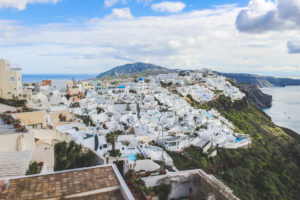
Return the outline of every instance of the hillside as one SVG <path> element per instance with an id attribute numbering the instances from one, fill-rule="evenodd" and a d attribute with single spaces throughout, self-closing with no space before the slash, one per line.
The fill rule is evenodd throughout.
<path id="1" fill-rule="evenodd" d="M 272 101 L 272 96 L 263 93 L 256 85 L 261 86 L 273 86 L 271 83 L 264 79 L 269 77 L 262 77 L 254 75 L 238 74 L 228 74 L 216 72 L 218 74 L 226 76 L 230 78 L 236 79 L 236 84 L 240 89 L 246 93 L 248 97 L 252 104 L 253 104 L 259 108 L 270 108 Z M 143 76 L 155 75 L 163 73 L 170 73 L 175 72 L 179 73 L 189 71 L 194 71 L 192 70 L 178 70 L 170 69 L 152 64 L 147 63 L 137 62 L 139 63 L 127 64 L 120 66 L 118 66 L 108 71 L 99 74 L 96 78 L 104 78 L 108 79 L 119 78 L 126 78 L 134 76 L 138 77 Z M 251 77 L 256 77 L 260 81 L 255 81 Z M 287 79 L 290 84 L 295 82 L 289 82 L 293 79 Z M 243 78 L 245 75 L 248 79 Z M 249 83 L 251 84 L 244 84 Z"/>
<path id="2" fill-rule="evenodd" d="M 229 97 L 220 96 L 217 100 L 210 102 L 207 106 L 216 108 L 220 113 L 234 124 L 239 131 L 249 134 L 253 140 L 252 147 L 248 149 L 236 149 L 234 150 L 218 148 L 218 153 L 216 157 L 210 158 L 203 154 L 201 150 L 191 147 L 186 149 L 181 153 L 169 152 L 174 161 L 174 163 L 179 170 L 201 168 L 207 172 L 213 174 L 226 183 L 240 199 L 249 200 L 266 199 L 297 199 L 300 195 L 300 176 L 299 172 L 300 160 L 300 146 L 298 138 L 294 138 L 293 134 L 289 133 L 287 129 L 282 129 L 274 124 L 271 120 L 269 116 L 253 105 L 245 97 L 243 100 L 232 103 Z M 198 105 L 192 104 L 196 107 Z"/>
<path id="3" fill-rule="evenodd" d="M 300 85 L 300 79 L 282 78 L 278 78 L 270 76 L 262 76 L 250 74 L 236 73 L 225 73 L 217 72 L 217 73 L 226 77 L 234 79 L 239 83 L 247 83 L 256 85 L 260 87 L 280 87 L 296 85 Z"/>
<path id="4" fill-rule="evenodd" d="M 176 71 L 152 64 L 137 62 L 139 63 L 127 64 L 120 66 L 118 66 L 108 71 L 102 73 L 97 76 L 96 78 L 111 77 L 117 76 L 118 77 L 122 76 L 135 75 L 153 75 L 157 74 L 174 72 Z"/>
<path id="5" fill-rule="evenodd" d="M 141 76 L 156 75 L 162 73 L 183 72 L 188 70 L 180 70 L 170 69 L 160 66 L 148 63 L 136 62 L 138 63 L 127 64 L 116 67 L 100 74 L 95 78 L 112 77 L 126 77 L 135 75 L 136 76 Z M 257 87 L 281 87 L 295 85 L 300 85 L 300 79 L 282 78 L 278 78 L 270 76 L 261 76 L 252 74 L 234 73 L 224 73 L 215 71 L 216 74 L 222 75 L 228 78 L 235 79 L 239 83 L 246 83 L 259 86 Z M 187 71 L 193 71 L 192 69 Z"/>

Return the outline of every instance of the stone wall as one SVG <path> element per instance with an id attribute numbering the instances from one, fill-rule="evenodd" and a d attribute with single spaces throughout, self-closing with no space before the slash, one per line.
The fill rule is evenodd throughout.
<path id="1" fill-rule="evenodd" d="M 34 137 L 32 133 L 10 133 L 6 134 L 0 135 L 0 152 L 4 152 L 23 151 L 34 151 L 35 149 Z"/>
<path id="2" fill-rule="evenodd" d="M 232 194 L 232 190 L 227 187 L 220 181 L 214 177 L 205 173 L 205 172 L 200 169 L 195 170 L 191 170 L 175 172 L 172 172 L 167 175 L 148 177 L 143 179 L 148 187 L 152 187 L 161 183 L 172 184 L 172 190 L 170 196 L 169 194 L 169 199 L 189 198 L 197 200 L 237 200 L 238 198 Z"/>
<path id="3" fill-rule="evenodd" d="M 64 141 L 68 143 L 69 142 L 72 140 L 72 135 L 67 133 L 61 133 L 55 130 L 49 129 L 34 129 L 30 131 L 34 133 L 34 137 L 45 142 L 49 144 L 55 144 L 55 143 Z"/>

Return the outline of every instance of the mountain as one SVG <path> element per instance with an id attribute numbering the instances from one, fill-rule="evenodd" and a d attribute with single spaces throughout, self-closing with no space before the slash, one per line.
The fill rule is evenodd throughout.
<path id="1" fill-rule="evenodd" d="M 236 73 L 226 73 L 216 72 L 217 74 L 225 76 L 225 77 L 234 79 L 239 83 L 247 83 L 256 85 L 260 87 L 280 87 L 296 85 L 300 85 L 300 79 L 282 78 L 278 78 L 270 76 L 262 76 L 250 74 Z"/>
<path id="2" fill-rule="evenodd" d="M 161 73 L 184 72 L 189 70 L 182 70 L 170 69 L 160 66 L 148 63 L 137 62 L 137 63 L 121 65 L 100 74 L 95 78 L 112 77 L 116 77 L 129 76 L 133 75 L 140 76 L 156 75 Z M 255 85 L 259 87 L 281 87 L 295 85 L 300 85 L 300 79 L 282 78 L 278 78 L 270 76 L 262 76 L 250 74 L 236 73 L 224 73 L 215 71 L 216 74 L 222 75 L 228 78 L 235 79 L 239 83 L 247 83 Z"/>
<path id="3" fill-rule="evenodd" d="M 163 73 L 168 73 L 178 71 L 176 70 L 172 70 L 167 68 L 152 64 L 146 63 L 138 62 L 136 63 L 131 64 L 127 64 L 120 66 L 118 66 L 108 71 L 102 73 L 97 76 L 96 78 L 110 77 L 119 76 L 140 75 L 153 75 Z"/>

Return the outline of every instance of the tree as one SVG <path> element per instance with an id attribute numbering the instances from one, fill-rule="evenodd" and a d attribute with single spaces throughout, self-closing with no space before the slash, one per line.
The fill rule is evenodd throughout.
<path id="1" fill-rule="evenodd" d="M 97 114 L 99 114 L 105 112 L 103 108 L 99 107 L 97 107 L 96 110 L 97 110 Z"/>
<path id="2" fill-rule="evenodd" d="M 36 162 L 34 162 L 29 165 L 29 169 L 27 170 L 26 175 L 28 175 L 37 174 L 38 172 L 38 168 L 39 164 Z"/>
<path id="3" fill-rule="evenodd" d="M 108 133 L 105 137 L 107 142 L 111 144 L 112 145 L 112 149 L 114 152 L 115 148 L 115 144 L 119 135 L 122 135 L 122 131 L 118 130 L 114 131 L 112 131 Z"/>
<path id="4" fill-rule="evenodd" d="M 197 116 L 193 116 L 195 117 L 193 118 L 195 123 L 197 122 Z"/>
<path id="5" fill-rule="evenodd" d="M 94 154 L 91 150 L 85 151 L 84 151 L 82 146 L 77 144 L 73 141 L 69 142 L 71 143 L 61 142 L 56 144 L 54 149 L 55 151 L 55 165 L 54 169 L 55 171 L 69 169 L 70 169 L 93 166 L 95 164 L 96 154 Z"/>
<path id="6" fill-rule="evenodd" d="M 169 196 L 172 190 L 172 188 L 171 184 L 160 183 L 158 186 L 156 186 L 153 188 L 155 193 L 158 195 L 158 199 L 160 200 L 164 200 L 168 199 Z"/>

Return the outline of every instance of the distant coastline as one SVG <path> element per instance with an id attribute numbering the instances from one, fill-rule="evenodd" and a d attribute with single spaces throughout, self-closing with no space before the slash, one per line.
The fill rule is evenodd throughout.
<path id="1" fill-rule="evenodd" d="M 94 74 L 24 74 L 22 75 L 23 79 L 23 83 L 27 83 L 40 82 L 43 80 L 62 80 L 66 79 L 71 80 L 74 78 L 76 80 L 83 80 L 95 78 L 98 75 Z"/>
<path id="2" fill-rule="evenodd" d="M 284 87 L 287 86 L 300 86 L 300 81 L 299 77 L 295 78 L 288 78 L 269 76 L 262 76 L 253 74 L 233 73 L 228 73 L 216 72 L 219 74 L 225 76 L 225 77 L 234 79 L 239 83 L 247 83 L 256 85 L 261 88 Z"/>

